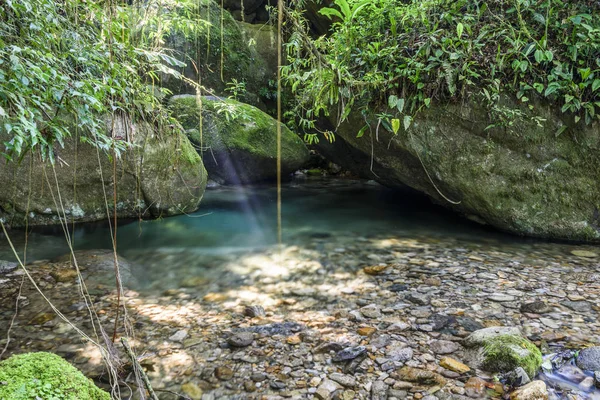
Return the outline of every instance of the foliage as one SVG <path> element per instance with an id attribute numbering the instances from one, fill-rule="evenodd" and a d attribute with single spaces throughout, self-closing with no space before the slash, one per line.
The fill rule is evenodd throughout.
<path id="1" fill-rule="evenodd" d="M 6 140 L 4 157 L 9 158 L 22 155 L 29 149 L 39 149 L 44 158 L 54 159 L 53 144 L 61 144 L 72 133 L 67 127 L 75 123 L 83 140 L 97 145 L 106 150 L 114 146 L 118 151 L 125 146 L 106 134 L 106 117 L 116 113 L 127 113 L 135 119 L 143 119 L 154 122 L 167 122 L 168 118 L 163 111 L 152 83 L 157 81 L 160 72 L 178 74 L 169 67 L 183 65 L 160 48 L 160 29 L 145 30 L 150 20 L 149 2 L 142 8 L 134 8 L 115 2 L 93 2 L 82 0 L 8 0 L 0 3 L 0 135 Z"/>
<path id="2" fill-rule="evenodd" d="M 78 370 L 60 357 L 50 353 L 38 352 L 15 355 L 6 360 L 0 362 L 0 398 L 15 400 L 33 400 L 37 399 L 52 400 L 110 400 L 110 395 L 96 387 L 92 381 L 87 378 Z"/>
<path id="3" fill-rule="evenodd" d="M 386 106 L 393 118 L 386 117 L 379 121 L 390 131 L 398 132 L 400 120 L 404 128 L 409 129 L 414 117 L 419 111 L 435 102 L 458 101 L 480 93 L 489 107 L 492 119 L 497 125 L 510 124 L 515 115 L 508 115 L 501 102 L 503 92 L 515 97 L 525 106 L 531 108 L 540 101 L 556 104 L 576 123 L 582 120 L 589 124 L 600 118 L 600 19 L 596 0 L 569 1 L 562 0 L 378 0 L 367 2 L 360 0 L 335 0 L 335 6 L 323 9 L 321 13 L 334 18 L 331 35 L 310 39 L 301 8 L 287 12 L 295 26 L 303 27 L 290 33 L 286 49 L 289 63 L 282 69 L 287 82 L 296 96 L 297 104 L 293 113 L 301 129 L 313 128 L 316 118 L 328 113 L 336 103 L 340 108 L 342 121 L 347 117 L 359 99 L 369 99 L 369 104 L 361 104 L 362 109 Z"/>
<path id="4" fill-rule="evenodd" d="M 231 81 L 226 84 L 226 86 L 225 90 L 232 94 L 228 97 L 235 100 L 239 100 L 240 96 L 244 95 L 246 92 L 246 83 L 243 81 L 238 81 L 237 79 L 233 78 Z"/>

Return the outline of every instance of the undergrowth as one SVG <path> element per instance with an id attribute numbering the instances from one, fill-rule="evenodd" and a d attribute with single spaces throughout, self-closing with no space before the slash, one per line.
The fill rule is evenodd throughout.
<path id="1" fill-rule="evenodd" d="M 287 114 L 301 129 L 310 130 L 319 116 L 327 115 L 335 104 L 341 108 L 341 121 L 357 108 L 360 100 L 360 110 L 375 109 L 387 110 L 378 117 L 383 126 L 395 134 L 401 126 L 409 130 L 414 117 L 419 111 L 436 103 L 464 100 L 475 94 L 482 95 L 496 124 L 510 124 L 512 118 L 501 105 L 501 95 L 507 93 L 525 106 L 533 109 L 538 101 L 554 104 L 573 122 L 590 124 L 599 119 L 600 56 L 600 5 L 597 0 L 568 1 L 560 0 L 335 0 L 335 5 L 320 11 L 334 20 L 330 34 L 317 38 L 310 38 L 301 7 L 287 11 L 292 22 L 287 45 L 288 64 L 283 69 L 285 78 L 296 97 L 295 108 Z M 566 125 L 555 134 L 564 133 Z"/>

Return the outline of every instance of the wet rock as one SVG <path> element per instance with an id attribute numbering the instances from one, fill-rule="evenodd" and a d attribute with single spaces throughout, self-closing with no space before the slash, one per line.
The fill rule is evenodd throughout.
<path id="1" fill-rule="evenodd" d="M 388 386 L 385 382 L 378 380 L 374 382 L 373 383 L 371 387 L 371 400 L 386 400 L 388 397 L 388 391 L 389 387 Z"/>
<path id="2" fill-rule="evenodd" d="M 479 330 L 484 329 L 484 325 L 474 319 L 470 317 L 458 317 L 457 320 L 458 324 L 462 327 L 467 331 L 470 332 L 474 332 Z"/>
<path id="3" fill-rule="evenodd" d="M 572 250 L 571 253 L 572 254 L 578 257 L 589 258 L 597 258 L 598 256 L 598 254 L 594 252 L 585 250 Z"/>
<path id="4" fill-rule="evenodd" d="M 581 369 L 574 365 L 569 364 L 565 364 L 558 369 L 556 373 L 561 376 L 565 379 L 572 382 L 579 383 L 584 380 L 587 376 L 585 374 Z"/>
<path id="5" fill-rule="evenodd" d="M 526 385 L 521 387 L 512 393 L 511 392 L 510 399 L 513 400 L 548 400 L 548 394 L 546 385 L 543 381 L 537 380 Z"/>
<path id="6" fill-rule="evenodd" d="M 483 398 L 486 388 L 486 382 L 482 379 L 478 377 L 472 377 L 467 380 L 464 387 L 466 395 L 473 398 Z"/>
<path id="7" fill-rule="evenodd" d="M 268 336 L 279 335 L 288 336 L 301 331 L 305 329 L 305 326 L 299 323 L 293 322 L 284 322 L 282 323 L 277 323 L 261 325 L 254 326 L 240 329 L 240 331 L 246 331 Z"/>
<path id="8" fill-rule="evenodd" d="M 440 330 L 452 325 L 454 325 L 457 321 L 455 317 L 442 314 L 433 314 L 430 318 L 431 323 L 434 331 Z"/>
<path id="9" fill-rule="evenodd" d="M 284 382 L 276 380 L 277 381 L 271 381 L 269 384 L 270 388 L 274 390 L 282 390 L 286 388 L 286 384 Z"/>
<path id="10" fill-rule="evenodd" d="M 587 313 L 592 311 L 592 307 L 590 303 L 586 301 L 574 301 L 566 300 L 560 303 L 560 304 L 574 311 L 583 313 Z"/>
<path id="11" fill-rule="evenodd" d="M 411 302 L 411 303 L 423 306 L 428 305 L 430 301 L 430 299 L 427 295 L 414 292 L 410 292 L 405 298 L 406 300 Z"/>
<path id="12" fill-rule="evenodd" d="M 507 384 L 513 387 L 519 387 L 527 384 L 531 382 L 531 381 L 525 370 L 521 367 L 519 367 L 514 370 L 508 373 L 503 375 L 503 379 L 505 380 Z"/>
<path id="13" fill-rule="evenodd" d="M 335 342 L 326 342 L 316 347 L 313 352 L 316 354 L 323 353 L 327 353 L 331 351 L 338 352 L 344 349 L 345 345 L 343 343 Z"/>
<path id="14" fill-rule="evenodd" d="M 432 371 L 412 367 L 406 366 L 390 374 L 395 378 L 404 381 L 411 382 L 430 386 L 437 385 L 444 386 L 446 383 L 446 379 L 440 375 Z"/>
<path id="15" fill-rule="evenodd" d="M 233 371 L 228 367 L 222 366 L 221 367 L 217 367 L 215 370 L 215 376 L 219 379 L 224 381 L 232 379 L 233 375 Z"/>
<path id="16" fill-rule="evenodd" d="M 179 330 L 174 334 L 169 337 L 169 340 L 175 342 L 183 342 L 183 341 L 188 335 L 188 331 L 186 330 Z"/>
<path id="17" fill-rule="evenodd" d="M 351 387 L 349 388 L 356 386 L 356 380 L 355 378 L 351 376 L 338 373 L 334 373 L 329 375 L 329 377 L 332 381 L 336 382 L 345 387 Z"/>
<path id="18" fill-rule="evenodd" d="M 262 306 L 258 305 L 253 305 L 251 306 L 246 306 L 244 309 L 244 315 L 250 317 L 254 318 L 255 317 L 265 317 L 266 313 L 265 314 L 265 310 Z"/>
<path id="19" fill-rule="evenodd" d="M 584 370 L 593 371 L 600 371 L 600 346 L 596 346 L 581 350 L 577 358 L 576 363 L 578 367 Z"/>
<path id="20" fill-rule="evenodd" d="M 538 314 L 542 314 L 547 313 L 551 311 L 551 309 L 545 302 L 541 301 L 533 301 L 535 302 L 523 303 L 522 303 L 520 307 L 520 311 L 523 313 Z"/>
<path id="21" fill-rule="evenodd" d="M 448 357 L 443 357 L 440 361 L 439 365 L 444 368 L 451 371 L 461 374 L 467 373 L 471 370 L 468 366 L 452 358 Z"/>
<path id="22" fill-rule="evenodd" d="M 388 289 L 389 291 L 396 292 L 403 292 L 407 290 L 408 290 L 408 286 L 404 284 L 392 284 Z"/>
<path id="23" fill-rule="evenodd" d="M 352 347 L 348 347 L 336 353 L 332 360 L 335 362 L 340 362 L 345 361 L 352 360 L 362 355 L 366 354 L 367 350 L 366 346 L 356 346 Z"/>
<path id="24" fill-rule="evenodd" d="M 253 343 L 254 339 L 254 334 L 250 332 L 240 332 L 234 334 L 228 338 L 228 342 L 231 346 L 236 347 L 245 347 L 249 346 Z"/>
<path id="25" fill-rule="evenodd" d="M 595 371 L 594 374 L 594 382 L 596 387 L 600 389 L 600 371 Z"/>
<path id="26" fill-rule="evenodd" d="M 19 264 L 14 262 L 4 261 L 6 260 L 0 260 L 0 274 L 2 274 L 10 272 L 18 268 Z"/>
<path id="27" fill-rule="evenodd" d="M 518 328 L 502 327 L 493 327 L 484 329 L 473 333 L 462 342 L 469 350 L 466 355 L 470 359 L 469 364 L 487 371 L 496 372 L 507 373 L 521 366 L 526 371 L 530 378 L 534 377 L 542 364 L 542 358 L 540 350 L 532 343 L 521 336 Z"/>
<path id="28" fill-rule="evenodd" d="M 587 392 L 591 390 L 594 387 L 595 383 L 594 377 L 586 377 L 584 380 L 579 383 L 579 388 L 585 392 Z"/>
<path id="29" fill-rule="evenodd" d="M 461 347 L 458 343 L 444 340 L 434 341 L 430 346 L 431 350 L 436 354 L 448 354 L 452 353 L 456 351 Z"/>
<path id="30" fill-rule="evenodd" d="M 477 330 L 464 339 L 462 344 L 466 347 L 475 347 L 483 345 L 489 340 L 493 338 L 498 336 L 505 335 L 520 336 L 521 334 L 520 330 L 515 327 L 491 327 Z"/>
<path id="31" fill-rule="evenodd" d="M 512 302 L 516 299 L 514 296 L 503 294 L 496 294 L 489 296 L 488 299 L 497 302 Z"/>
<path id="32" fill-rule="evenodd" d="M 367 318 L 373 319 L 380 318 L 381 316 L 381 312 L 379 307 L 373 304 L 369 305 L 361 308 L 360 311 L 363 316 Z"/>
<path id="33" fill-rule="evenodd" d="M 372 327 L 362 327 L 357 330 L 357 333 L 362 336 L 372 336 L 377 330 L 376 328 Z"/>
<path id="34" fill-rule="evenodd" d="M 188 382 L 190 383 L 183 384 L 181 388 L 182 392 L 186 394 L 187 396 L 193 400 L 201 400 L 202 398 L 203 392 L 201 388 L 197 385 L 194 383 Z"/>
<path id="35" fill-rule="evenodd" d="M 392 346 L 386 353 L 387 358 L 393 361 L 401 362 L 405 362 L 413 358 L 413 349 L 402 344 L 397 344 Z"/>
<path id="36" fill-rule="evenodd" d="M 363 268 L 363 270 L 366 274 L 371 275 L 379 275 L 389 267 L 386 265 L 378 265 L 376 266 L 368 266 Z"/>

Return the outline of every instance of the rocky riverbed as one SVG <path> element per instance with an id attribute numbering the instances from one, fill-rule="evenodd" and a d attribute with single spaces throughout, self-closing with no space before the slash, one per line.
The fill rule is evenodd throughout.
<path id="1" fill-rule="evenodd" d="M 598 376 L 570 364 L 581 349 L 600 345 L 600 257 L 592 247 L 544 243 L 524 246 L 493 241 L 479 242 L 446 238 L 385 236 L 356 237 L 315 234 L 301 246 L 286 246 L 215 256 L 186 252 L 148 252 L 123 262 L 127 288 L 124 301 L 136 336 L 131 340 L 160 399 L 424 399 L 508 398 L 519 399 L 599 399 Z M 24 282 L 5 357 L 16 353 L 41 350 L 57 352 L 100 383 L 106 376 L 99 352 L 52 312 L 22 273 L 5 262 L 0 267 L 0 348 L 4 347 L 20 284 Z M 544 353 L 545 370 L 550 356 L 557 364 L 517 391 L 470 361 L 464 338 L 489 327 L 513 327 Z M 76 274 L 66 259 L 40 260 L 28 267 L 39 286 L 63 314 L 88 334 L 92 334 L 89 314 L 77 288 Z M 107 262 L 111 252 L 85 251 L 77 254 L 99 319 L 110 336 L 114 320 L 116 299 Z M 189 259 L 189 264 L 220 265 L 201 275 L 187 275 L 181 270 L 168 270 L 174 259 Z M 138 284 L 157 264 L 162 266 L 170 288 L 157 291 L 157 286 Z M 130 371 L 125 364 L 121 377 L 127 378 Z M 129 389 L 122 387 L 123 398 L 129 398 Z M 564 354 L 565 361 L 558 363 L 556 354 Z M 117 344 L 121 359 L 127 358 Z M 571 367 L 567 377 L 564 367 Z"/>

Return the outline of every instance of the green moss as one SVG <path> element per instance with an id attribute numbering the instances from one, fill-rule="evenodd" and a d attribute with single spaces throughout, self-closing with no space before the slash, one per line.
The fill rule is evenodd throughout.
<path id="1" fill-rule="evenodd" d="M 110 395 L 97 387 L 77 369 L 60 357 L 51 353 L 40 352 L 15 355 L 0 363 L 0 399 L 21 400 L 49 399 L 72 400 L 110 400 Z"/>
<path id="2" fill-rule="evenodd" d="M 532 343 L 528 340 L 522 337 L 513 335 L 502 335 L 491 338 L 487 341 L 483 349 L 483 354 L 484 360 L 481 366 L 485 369 L 494 372 L 509 372 L 518 367 L 522 367 L 526 371 L 530 378 L 533 378 L 537 373 L 542 363 L 542 356 L 540 350 Z"/>

